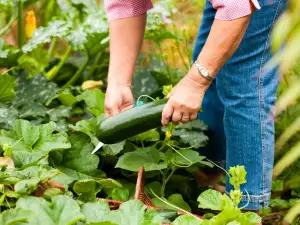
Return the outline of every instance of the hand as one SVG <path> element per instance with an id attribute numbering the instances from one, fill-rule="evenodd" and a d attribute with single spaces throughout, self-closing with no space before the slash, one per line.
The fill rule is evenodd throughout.
<path id="1" fill-rule="evenodd" d="M 162 122 L 161 120 L 163 126 L 167 126 L 170 120 L 175 124 L 177 124 L 180 122 L 185 123 L 192 120 L 196 120 L 198 112 L 202 104 L 202 102 L 206 89 L 209 87 L 210 83 L 209 81 L 199 75 L 197 69 L 192 68 L 190 72 L 176 85 L 171 93 L 170 93 L 168 102 L 163 110 L 162 115 Z"/>
<path id="2" fill-rule="evenodd" d="M 107 117 L 110 117 L 129 109 L 133 107 L 134 104 L 134 100 L 130 86 L 126 85 L 114 84 L 109 84 L 106 91 L 105 104 L 105 113 Z"/>

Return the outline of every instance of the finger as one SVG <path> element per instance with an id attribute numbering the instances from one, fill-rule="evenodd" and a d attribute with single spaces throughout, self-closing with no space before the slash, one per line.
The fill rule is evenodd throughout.
<path id="1" fill-rule="evenodd" d="M 105 109 L 105 115 L 106 117 L 110 117 L 111 115 L 110 110 L 106 108 Z"/>
<path id="2" fill-rule="evenodd" d="M 162 118 L 161 122 L 164 127 L 166 127 L 167 126 L 169 122 L 171 117 L 172 117 L 173 111 L 174 110 L 171 104 L 169 103 L 167 103 L 167 104 L 164 108 L 162 112 Z"/>
<path id="3" fill-rule="evenodd" d="M 190 122 L 190 113 L 186 112 L 184 112 L 182 116 L 181 122 L 184 123 L 188 122 L 189 120 Z"/>
<path id="4" fill-rule="evenodd" d="M 115 106 L 111 108 L 111 112 L 110 110 L 112 116 L 116 115 L 120 113 L 120 109 L 119 111 L 118 107 Z"/>
<path id="5" fill-rule="evenodd" d="M 173 124 L 177 125 L 182 119 L 183 114 L 181 114 L 183 113 L 177 110 L 175 111 L 174 112 L 172 116 L 172 120 Z"/>
<path id="6" fill-rule="evenodd" d="M 195 111 L 195 113 L 191 113 L 190 118 L 190 120 L 196 120 L 198 115 Z"/>
<path id="7" fill-rule="evenodd" d="M 119 109 L 118 109 L 117 105 L 109 104 L 107 103 L 105 106 L 105 113 L 107 117 L 110 117 L 115 115 L 119 113 Z"/>
<path id="8" fill-rule="evenodd" d="M 124 106 L 121 108 L 121 112 L 123 112 L 132 108 L 133 108 L 134 104 L 129 104 L 131 105 Z"/>

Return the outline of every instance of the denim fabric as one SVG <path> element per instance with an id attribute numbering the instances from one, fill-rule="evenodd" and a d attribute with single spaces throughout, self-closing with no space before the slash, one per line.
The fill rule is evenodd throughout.
<path id="1" fill-rule="evenodd" d="M 270 199 L 271 184 L 274 155 L 274 121 L 271 115 L 272 109 L 276 99 L 276 92 L 279 80 L 276 69 L 267 73 L 263 73 L 262 67 L 271 58 L 270 45 L 270 31 L 276 20 L 286 6 L 286 0 L 278 0 L 273 4 L 269 4 L 264 6 L 253 14 L 249 26 L 239 47 L 235 53 L 219 72 L 216 79 L 208 90 L 204 98 L 203 105 L 203 112 L 199 114 L 199 119 L 204 120 L 209 127 L 212 135 L 209 147 L 204 153 L 210 159 L 214 161 L 226 161 L 226 168 L 238 165 L 245 165 L 247 172 L 247 184 L 242 186 L 242 190 L 247 190 L 251 199 L 247 209 L 252 210 L 257 210 L 263 207 L 267 207 Z M 214 19 L 215 11 L 209 1 L 207 0 L 199 32 L 194 49 L 193 58 L 195 60 L 204 45 Z M 247 203 L 247 196 L 246 195 L 240 205 L 243 206 Z M 232 188 L 227 179 L 227 192 L 229 192 Z"/>

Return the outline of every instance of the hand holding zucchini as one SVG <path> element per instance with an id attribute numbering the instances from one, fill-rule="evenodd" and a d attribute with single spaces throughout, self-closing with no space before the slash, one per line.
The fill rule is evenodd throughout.
<path id="1" fill-rule="evenodd" d="M 154 101 L 135 108 L 130 109 L 114 116 L 106 119 L 100 123 L 99 127 L 97 131 L 97 136 L 100 141 L 106 144 L 112 144 L 120 142 L 136 135 L 155 128 L 161 126 L 161 120 L 162 112 L 167 102 L 167 98 L 162 100 Z"/>

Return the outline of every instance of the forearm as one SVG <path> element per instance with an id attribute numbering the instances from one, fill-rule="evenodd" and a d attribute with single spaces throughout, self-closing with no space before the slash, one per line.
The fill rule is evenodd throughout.
<path id="1" fill-rule="evenodd" d="M 249 23 L 251 15 L 230 21 L 215 20 L 212 26 L 210 33 L 204 46 L 197 59 L 198 63 L 200 64 L 208 70 L 211 76 L 215 77 L 218 72 L 237 49 L 245 33 Z M 202 78 L 198 73 L 197 69 L 193 66 L 189 74 L 191 78 L 199 84 L 203 84 L 205 86 L 209 85 L 209 82 Z"/>
<path id="2" fill-rule="evenodd" d="M 110 22 L 110 61 L 108 79 L 108 83 L 124 84 L 131 87 L 132 78 L 136 62 L 142 43 L 145 30 L 146 20 L 146 14 L 134 17 L 115 20 Z"/>

